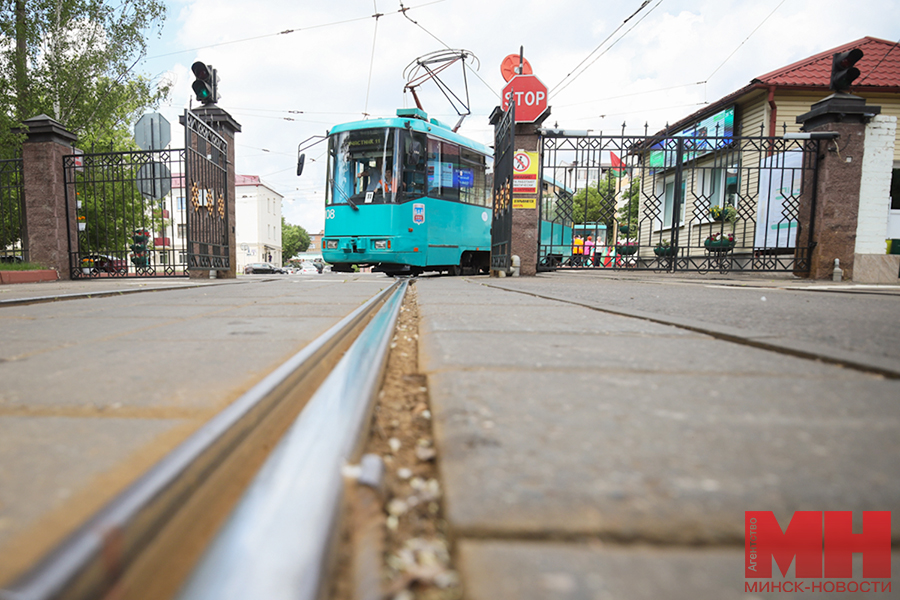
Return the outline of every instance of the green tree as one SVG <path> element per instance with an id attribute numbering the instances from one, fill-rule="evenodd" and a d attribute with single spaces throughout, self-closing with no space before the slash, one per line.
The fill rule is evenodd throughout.
<path id="1" fill-rule="evenodd" d="M 10 132 L 24 120 L 43 113 L 52 117 L 78 136 L 81 147 L 88 149 L 94 144 L 121 149 L 129 148 L 129 128 L 139 115 L 168 96 L 169 83 L 157 84 L 133 69 L 146 52 L 146 35 L 152 30 L 160 30 L 165 18 L 165 3 L 161 0 L 134 0 L 110 3 L 98 0 L 10 0 L 0 4 L 0 36 L 10 42 L 0 46 L 0 149 L 4 155 L 14 154 L 22 138 Z"/>
<path id="2" fill-rule="evenodd" d="M 619 208 L 617 212 L 617 217 L 619 226 L 626 225 L 628 229 L 627 237 L 636 237 L 638 228 L 640 193 L 640 177 L 635 177 L 631 182 L 628 190 L 624 193 L 623 198 L 624 202 Z"/>
<path id="3" fill-rule="evenodd" d="M 310 237 L 306 230 L 300 226 L 287 223 L 284 217 L 282 217 L 282 255 L 285 261 L 289 259 L 298 253 L 306 251 L 310 244 Z"/>
<path id="4" fill-rule="evenodd" d="M 575 224 L 596 222 L 605 224 L 607 228 L 607 236 L 611 235 L 616 209 L 616 180 L 611 170 L 607 170 L 605 176 L 599 181 L 577 192 L 573 198 L 573 220 Z"/>

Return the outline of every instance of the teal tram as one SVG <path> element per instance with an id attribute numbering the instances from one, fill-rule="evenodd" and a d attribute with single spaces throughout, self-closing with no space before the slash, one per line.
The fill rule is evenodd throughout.
<path id="1" fill-rule="evenodd" d="M 328 134 L 328 151 L 325 230 L 322 245 L 322 257 L 337 272 L 351 271 L 355 265 L 394 275 L 414 275 L 426 272 L 444 272 L 455 275 L 490 271 L 492 208 L 492 151 L 487 147 L 459 135 L 435 119 L 429 119 L 421 109 L 399 109 L 396 117 L 353 122 L 335 126 Z"/>

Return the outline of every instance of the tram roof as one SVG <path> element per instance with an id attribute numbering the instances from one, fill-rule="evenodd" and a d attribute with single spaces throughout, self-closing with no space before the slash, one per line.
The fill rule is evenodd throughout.
<path id="1" fill-rule="evenodd" d="M 493 149 L 471 139 L 454 132 L 448 127 L 435 119 L 425 120 L 421 118 L 407 116 L 356 121 L 340 124 L 333 127 L 328 133 L 330 135 L 341 132 L 377 128 L 407 128 L 434 136 L 466 147 L 488 156 L 493 156 Z M 423 116 L 427 117 L 424 112 L 419 111 Z"/>

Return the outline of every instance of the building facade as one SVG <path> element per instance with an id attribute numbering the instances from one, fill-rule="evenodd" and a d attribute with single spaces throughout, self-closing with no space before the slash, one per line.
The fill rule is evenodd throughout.
<path id="1" fill-rule="evenodd" d="M 283 196 L 261 181 L 260 176 L 246 175 L 237 175 L 235 184 L 236 192 L 235 204 L 236 214 L 236 242 L 237 270 L 240 274 L 247 264 L 265 262 L 279 266 L 283 266 L 282 245 L 282 202 Z"/>

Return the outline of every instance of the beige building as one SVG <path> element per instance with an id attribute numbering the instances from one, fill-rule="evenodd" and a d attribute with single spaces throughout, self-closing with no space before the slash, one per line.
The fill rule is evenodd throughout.
<path id="1" fill-rule="evenodd" d="M 810 57 L 753 79 L 748 85 L 688 116 L 657 135 L 691 136 L 699 139 L 705 136 L 779 137 L 801 131 L 795 118 L 810 111 L 812 105 L 834 93 L 829 87 L 834 54 L 857 48 L 863 51 L 864 57 L 855 65 L 862 73 L 851 86 L 850 93 L 865 98 L 868 104 L 881 107 L 880 116 L 900 118 L 900 47 L 894 42 L 865 37 Z M 765 172 L 766 162 L 774 151 L 770 147 L 748 152 L 746 144 L 741 153 L 720 150 L 696 154 L 696 158 L 685 160 L 691 163 L 689 172 L 682 181 L 684 202 L 682 208 L 680 235 L 683 240 L 690 227 L 699 240 L 716 229 L 715 223 L 707 223 L 702 215 L 708 208 L 732 206 L 749 222 L 756 213 L 756 197 L 741 191 L 760 189 L 756 177 Z M 664 174 L 675 151 L 649 151 L 643 158 L 651 163 L 657 158 L 660 175 L 642 181 L 644 195 L 660 199 L 661 211 L 651 232 L 648 227 L 641 232 L 641 245 L 650 246 L 673 235 L 671 229 L 675 176 Z M 884 210 L 889 213 L 886 240 L 900 238 L 900 142 L 898 129 L 895 139 L 890 193 L 884 196 Z M 759 247 L 759 236 L 752 225 L 735 228 L 737 247 Z"/>
<path id="2" fill-rule="evenodd" d="M 235 188 L 235 221 L 237 272 L 242 273 L 245 266 L 251 263 L 267 262 L 279 266 L 283 265 L 282 248 L 282 232 L 281 228 L 283 196 L 261 181 L 260 176 L 244 175 L 236 175 Z"/>

